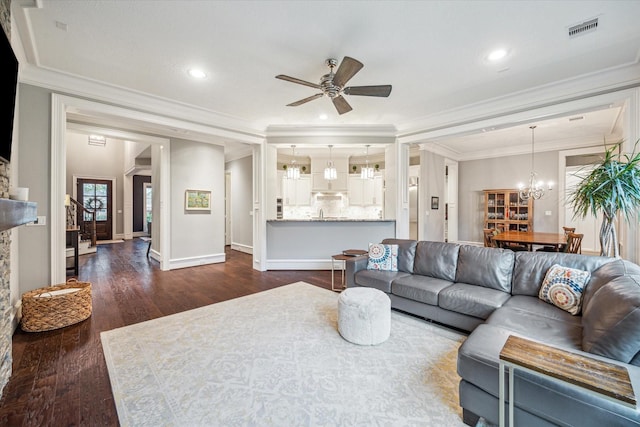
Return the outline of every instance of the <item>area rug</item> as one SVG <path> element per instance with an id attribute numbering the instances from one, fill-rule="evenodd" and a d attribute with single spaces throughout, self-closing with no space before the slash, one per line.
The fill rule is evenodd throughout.
<path id="1" fill-rule="evenodd" d="M 458 399 L 458 377 L 456 373 L 456 352 L 464 336 L 413 317 L 392 311 L 390 339 L 376 346 L 361 346 L 345 341 L 337 332 L 337 293 L 302 282 L 101 333 L 101 338 L 113 393 L 121 426 L 408 426 L 463 426 Z"/>

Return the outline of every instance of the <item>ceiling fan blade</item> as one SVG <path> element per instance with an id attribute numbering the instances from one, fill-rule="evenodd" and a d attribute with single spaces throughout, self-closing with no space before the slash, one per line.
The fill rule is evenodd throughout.
<path id="1" fill-rule="evenodd" d="M 288 106 L 298 106 L 308 102 L 319 98 L 323 96 L 323 93 L 320 93 L 316 94 L 306 98 L 300 100 L 289 104 L 286 105 Z"/>
<path id="2" fill-rule="evenodd" d="M 362 86 L 348 87 L 344 88 L 343 93 L 349 95 L 369 96 L 382 97 L 388 97 L 392 89 L 392 85 L 378 85 L 376 86 Z"/>
<path id="3" fill-rule="evenodd" d="M 276 78 L 279 79 L 299 84 L 307 86 L 318 89 L 321 89 L 321 85 L 313 83 L 292 77 L 284 75 L 277 75 Z"/>
<path id="4" fill-rule="evenodd" d="M 343 114 L 348 112 L 352 110 L 352 108 L 346 100 L 341 96 L 337 96 L 332 99 L 332 101 L 334 105 L 339 113 L 339 114 Z"/>
<path id="5" fill-rule="evenodd" d="M 344 86 L 356 73 L 362 69 L 364 65 L 360 62 L 350 57 L 345 56 L 343 60 L 340 64 L 333 79 L 333 83 L 338 86 Z"/>

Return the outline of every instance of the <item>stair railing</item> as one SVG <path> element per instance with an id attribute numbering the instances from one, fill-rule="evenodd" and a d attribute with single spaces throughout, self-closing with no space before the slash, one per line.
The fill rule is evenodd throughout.
<path id="1" fill-rule="evenodd" d="M 88 236 L 91 242 L 91 246 L 95 246 L 97 244 L 96 223 L 96 215 L 95 210 L 88 209 L 75 199 L 70 198 L 70 205 L 66 207 L 67 209 L 67 228 L 79 228 L 81 236 L 87 237 Z M 89 215 L 91 220 L 85 220 L 85 214 Z"/>

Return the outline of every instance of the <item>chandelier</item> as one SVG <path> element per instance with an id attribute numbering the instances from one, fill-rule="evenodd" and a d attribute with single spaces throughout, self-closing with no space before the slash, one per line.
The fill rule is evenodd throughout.
<path id="1" fill-rule="evenodd" d="M 337 171 L 335 167 L 334 166 L 332 159 L 332 149 L 333 145 L 329 145 L 330 157 L 328 163 L 327 161 L 327 166 L 324 170 L 324 179 L 327 180 L 336 180 L 337 178 Z"/>
<path id="2" fill-rule="evenodd" d="M 369 165 L 368 150 L 370 145 L 366 145 L 366 166 L 361 168 L 361 179 L 373 179 L 374 177 L 374 168 L 370 167 Z"/>
<path id="3" fill-rule="evenodd" d="M 292 151 L 292 159 L 287 169 L 286 176 L 289 179 L 299 179 L 300 177 L 300 169 L 297 165 L 295 157 L 295 145 L 291 145 Z"/>
<path id="4" fill-rule="evenodd" d="M 538 200 L 545 195 L 544 181 L 537 181 L 537 174 L 534 168 L 534 129 L 537 127 L 534 125 L 530 127 L 532 135 L 532 141 L 531 168 L 528 186 L 525 188 L 523 184 L 519 184 L 519 196 L 521 200 L 526 201 L 530 199 Z M 552 190 L 552 182 L 550 181 L 547 185 L 546 190 Z"/>

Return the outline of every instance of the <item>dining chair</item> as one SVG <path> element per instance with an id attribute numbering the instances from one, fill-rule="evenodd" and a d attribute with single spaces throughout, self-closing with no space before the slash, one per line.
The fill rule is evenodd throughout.
<path id="1" fill-rule="evenodd" d="M 544 246 L 541 248 L 536 250 L 538 251 L 549 252 L 555 252 L 559 251 L 562 252 L 566 252 L 566 248 L 567 246 L 566 244 L 562 244 L 557 248 L 553 246 Z M 576 228 L 574 227 L 568 227 L 564 226 L 562 227 L 563 229 L 565 238 L 568 238 L 569 233 L 575 233 Z"/>
<path id="2" fill-rule="evenodd" d="M 584 234 L 578 234 L 569 232 L 567 236 L 567 243 L 565 249 L 565 253 L 577 253 L 575 254 L 581 253 L 581 242 L 583 238 Z"/>
<path id="3" fill-rule="evenodd" d="M 492 241 L 492 237 L 495 235 L 494 232 L 495 229 L 489 229 L 485 228 L 484 230 L 483 228 L 484 238 L 484 246 L 487 247 L 496 247 L 496 243 Z"/>

